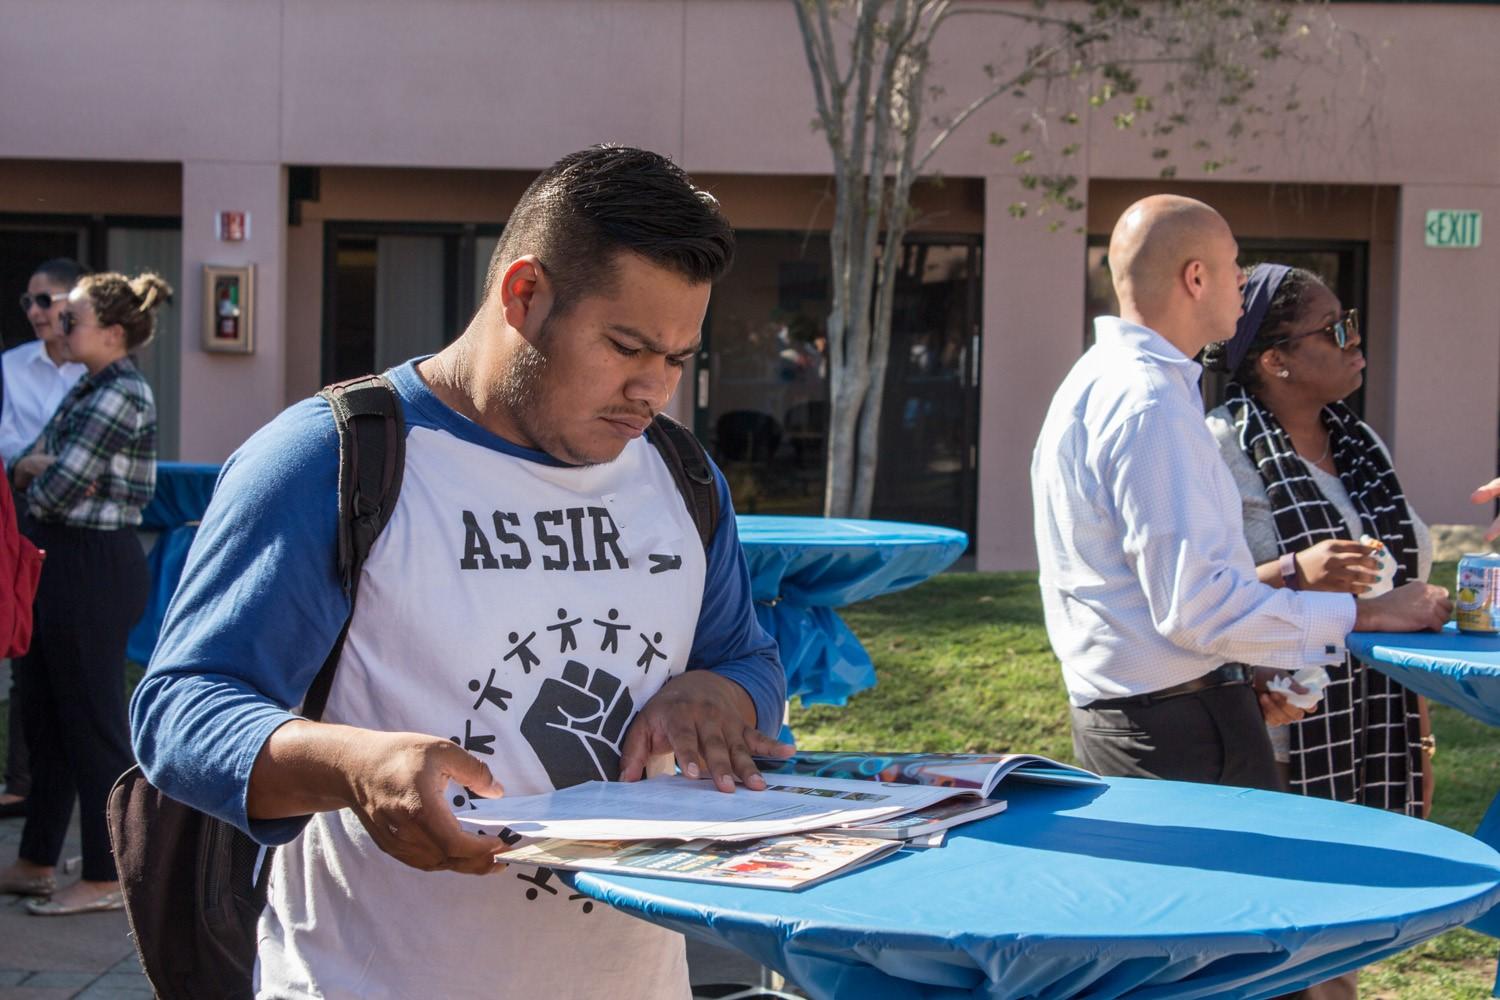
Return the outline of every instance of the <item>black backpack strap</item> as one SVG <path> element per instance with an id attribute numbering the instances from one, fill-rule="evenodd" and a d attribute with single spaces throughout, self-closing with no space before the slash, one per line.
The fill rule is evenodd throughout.
<path id="1" fill-rule="evenodd" d="M 361 569 L 374 542 L 390 518 L 400 492 L 404 468 L 405 424 L 401 401 L 390 381 L 383 375 L 369 375 L 327 386 L 318 395 L 328 401 L 339 434 L 338 517 L 337 558 L 342 585 L 350 600 L 351 614 L 303 701 L 303 716 L 315 720 L 321 717 L 352 619 Z"/>
<path id="2" fill-rule="evenodd" d="M 654 418 L 648 438 L 661 455 L 671 474 L 695 523 L 705 551 L 709 548 L 718 525 L 720 514 L 718 493 L 706 451 L 694 435 L 683 425 L 665 414 L 659 414 Z"/>

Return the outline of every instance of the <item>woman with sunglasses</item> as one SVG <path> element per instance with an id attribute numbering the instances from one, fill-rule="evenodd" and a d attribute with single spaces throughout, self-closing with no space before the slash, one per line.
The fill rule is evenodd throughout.
<path id="1" fill-rule="evenodd" d="M 127 634 L 146 606 L 148 579 L 145 559 L 134 530 L 155 489 L 156 415 L 152 391 L 128 355 L 153 338 L 157 311 L 171 296 L 171 287 L 156 274 L 131 278 L 109 273 L 86 276 L 74 288 L 60 317 L 66 356 L 84 365 L 88 374 L 71 390 L 27 454 L 14 463 L 12 482 L 24 493 L 33 541 L 47 552 L 35 603 L 32 648 L 18 664 L 27 676 L 25 712 L 32 753 L 33 785 L 17 861 L 0 872 L 0 891 L 46 898 L 30 899 L 27 910 L 36 915 L 61 915 L 120 908 L 122 903 L 106 825 L 106 799 L 113 782 L 131 763 L 123 679 Z M 76 797 L 79 803 L 83 861 L 82 880 L 57 891 L 55 872 Z"/>
<path id="2" fill-rule="evenodd" d="M 1379 564 L 1360 537 L 1378 539 L 1396 563 L 1394 585 L 1428 578 L 1432 561 L 1431 535 L 1406 500 L 1385 444 L 1343 401 L 1362 386 L 1365 365 L 1356 311 L 1347 309 L 1317 276 L 1303 269 L 1261 263 L 1250 272 L 1243 294 L 1244 310 L 1233 339 L 1212 345 L 1204 352 L 1204 367 L 1230 373 L 1225 402 L 1206 418 L 1240 489 L 1246 538 L 1264 584 L 1362 595 L 1377 581 Z M 1325 667 L 1330 677 L 1319 709 L 1298 722 L 1270 728 L 1272 742 L 1290 791 L 1420 816 L 1431 810 L 1431 743 L 1425 700 L 1348 656 Z M 1353 973 L 1297 994 L 1328 1000 L 1357 996 Z"/>
<path id="3" fill-rule="evenodd" d="M 75 260 L 57 257 L 39 265 L 29 279 L 26 292 L 20 296 L 20 308 L 31 325 L 36 339 L 12 348 L 0 356 L 0 457 L 8 468 L 35 439 L 67 393 L 84 373 L 83 366 L 64 357 L 60 319 L 69 292 L 84 270 Z M 0 817 L 24 816 L 31 783 L 29 761 L 19 708 L 24 696 L 21 677 L 13 673 L 9 710 L 8 750 L 4 792 L 0 794 Z M 25 531 L 24 515 L 20 527 Z"/>

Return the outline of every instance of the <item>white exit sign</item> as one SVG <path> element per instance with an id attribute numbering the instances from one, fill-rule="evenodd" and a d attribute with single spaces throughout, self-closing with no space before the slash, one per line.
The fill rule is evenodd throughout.
<path id="1" fill-rule="evenodd" d="M 1479 210 L 1430 210 L 1426 213 L 1425 236 L 1425 246 L 1432 247 L 1467 249 L 1480 247 L 1482 214 Z"/>

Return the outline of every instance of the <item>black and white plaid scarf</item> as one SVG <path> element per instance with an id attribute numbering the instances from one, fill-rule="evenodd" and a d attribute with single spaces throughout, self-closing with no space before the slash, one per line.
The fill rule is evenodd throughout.
<path id="1" fill-rule="evenodd" d="M 1324 692 L 1321 710 L 1290 726 L 1290 783 L 1296 793 L 1419 815 L 1423 798 L 1419 716 L 1416 696 L 1385 675 L 1346 655 L 1345 662 L 1326 666 L 1331 680 Z M 1277 419 L 1238 383 L 1228 383 L 1226 403 L 1239 436 L 1239 445 L 1258 469 L 1271 504 L 1281 554 L 1301 551 L 1323 540 L 1347 537 L 1350 531 L 1333 503 L 1326 498 Z M 1340 479 L 1360 519 L 1362 533 L 1381 539 L 1397 561 L 1395 585 L 1418 578 L 1418 548 L 1409 509 L 1397 477 L 1373 433 L 1343 402 L 1324 407 L 1321 418 L 1330 435 L 1330 450 Z"/>

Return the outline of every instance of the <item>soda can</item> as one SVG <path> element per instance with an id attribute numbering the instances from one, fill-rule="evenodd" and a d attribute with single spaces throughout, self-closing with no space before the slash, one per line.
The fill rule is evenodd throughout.
<path id="1" fill-rule="evenodd" d="M 1458 628 L 1465 632 L 1495 635 L 1500 633 L 1500 555 L 1489 553 L 1465 554 L 1458 564 L 1457 621 Z"/>

